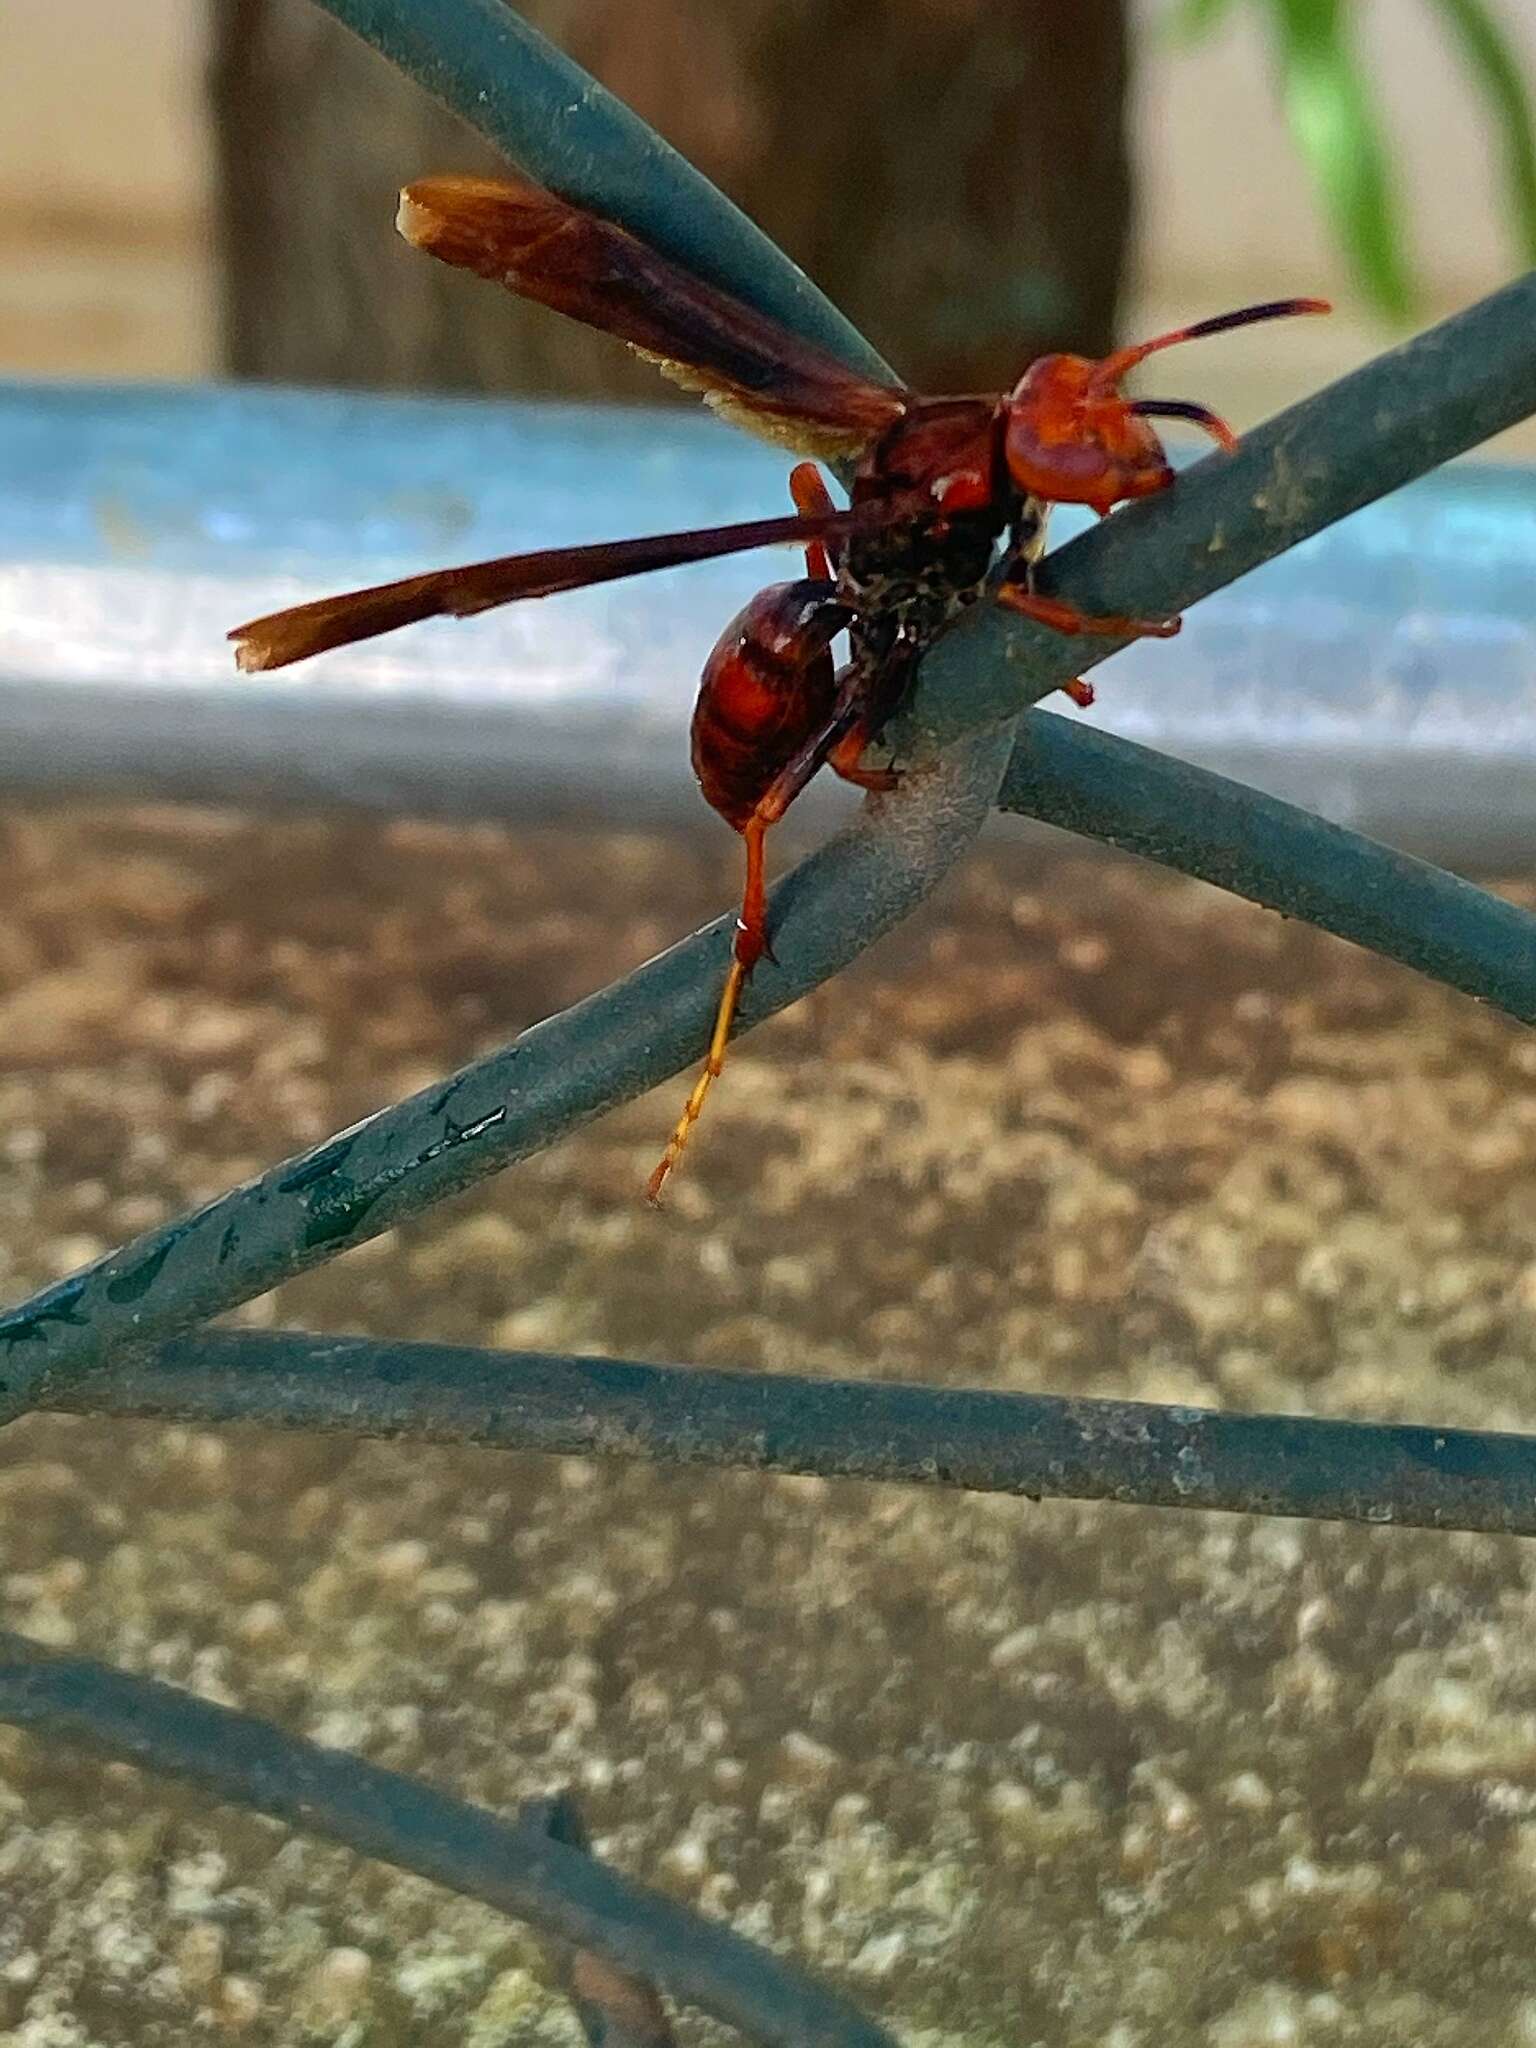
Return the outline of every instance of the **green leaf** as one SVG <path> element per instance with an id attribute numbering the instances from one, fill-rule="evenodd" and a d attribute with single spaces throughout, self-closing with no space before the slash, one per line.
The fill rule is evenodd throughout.
<path id="1" fill-rule="evenodd" d="M 1313 177 L 1360 284 L 1376 308 L 1393 320 L 1406 320 L 1413 311 L 1414 297 L 1404 253 L 1401 211 L 1388 151 L 1379 126 L 1365 74 L 1347 35 L 1346 16 L 1335 0 L 1267 0 L 1278 32 L 1283 106 L 1291 132 Z"/>
<path id="2" fill-rule="evenodd" d="M 1520 251 L 1526 263 L 1536 265 L 1536 134 L 1533 130 L 1532 101 L 1518 60 L 1510 46 L 1498 17 L 1482 0 L 1434 0 L 1459 46 L 1470 78 L 1483 95 L 1502 146 L 1504 175 Z"/>
<path id="3" fill-rule="evenodd" d="M 1193 42 L 1210 37 L 1233 10 L 1234 0 L 1178 0 L 1178 4 L 1171 10 L 1167 25 L 1176 41 Z"/>

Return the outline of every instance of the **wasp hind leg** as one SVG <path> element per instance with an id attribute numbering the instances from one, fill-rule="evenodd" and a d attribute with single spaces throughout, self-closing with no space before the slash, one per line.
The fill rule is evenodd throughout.
<path id="1" fill-rule="evenodd" d="M 753 818 L 742 830 L 747 854 L 747 879 L 738 919 L 733 957 L 717 1008 L 706 1059 L 661 1158 L 647 1182 L 646 1199 L 653 1206 L 658 1206 L 664 1185 L 679 1160 L 700 1117 L 712 1085 L 722 1074 L 743 989 L 757 961 L 766 950 L 766 901 L 764 843 L 768 825 Z"/>
<path id="2" fill-rule="evenodd" d="M 766 928 L 767 912 L 765 846 L 767 833 L 819 769 L 856 738 L 861 751 L 864 743 L 857 699 L 850 690 L 842 696 L 827 722 L 808 738 L 776 778 L 740 828 L 746 852 L 746 880 L 736 930 L 732 960 L 716 1013 L 705 1062 L 662 1156 L 647 1183 L 646 1199 L 656 1207 L 666 1182 L 685 1149 L 713 1084 L 722 1073 L 741 997 L 753 969 L 765 954 L 772 959 Z"/>

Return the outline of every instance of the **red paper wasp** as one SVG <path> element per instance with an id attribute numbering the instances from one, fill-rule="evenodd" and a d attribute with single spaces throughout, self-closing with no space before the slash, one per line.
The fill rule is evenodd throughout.
<path id="1" fill-rule="evenodd" d="M 704 1067 L 647 1190 L 653 1202 L 682 1151 L 724 1058 L 742 987 L 766 948 L 764 836 L 823 764 L 865 788 L 890 789 L 895 772 L 862 765 L 937 632 L 984 594 L 1063 633 L 1172 636 L 1178 618 L 1091 617 L 1030 587 L 1052 502 L 1083 504 L 1097 511 L 1165 489 L 1173 477 L 1151 419 L 1192 421 L 1230 450 L 1236 439 L 1216 414 L 1186 401 L 1123 397 L 1120 380 L 1148 355 L 1183 341 L 1274 318 L 1328 309 L 1318 299 L 1282 299 L 1202 321 L 1094 361 L 1065 353 L 1034 361 L 1010 393 L 933 399 L 867 378 L 654 251 L 629 232 L 526 182 L 450 176 L 421 181 L 403 192 L 397 226 L 412 245 L 620 338 L 732 418 L 803 454 L 855 464 L 848 509 L 837 508 L 813 460 L 792 471 L 795 516 L 622 542 L 549 550 L 439 571 L 277 612 L 233 631 L 241 668 L 265 670 L 437 615 L 456 615 L 779 542 L 805 546 L 807 576 L 764 589 L 727 628 L 706 663 L 692 725 L 692 763 L 706 799 L 745 839 L 747 873 L 732 959 Z M 852 658 L 835 670 L 832 645 L 846 631 Z"/>

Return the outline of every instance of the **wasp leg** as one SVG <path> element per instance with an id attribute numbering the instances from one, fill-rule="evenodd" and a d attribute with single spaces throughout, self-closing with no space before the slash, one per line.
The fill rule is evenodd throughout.
<path id="1" fill-rule="evenodd" d="M 731 964 L 717 1010 L 705 1063 L 663 1154 L 646 1186 L 647 1201 L 657 1206 L 664 1185 L 684 1151 L 713 1084 L 721 1075 L 741 996 L 754 966 L 765 953 L 772 959 L 766 932 L 765 840 L 768 831 L 839 746 L 859 730 L 863 690 L 855 679 L 849 678 L 829 719 L 805 741 L 776 777 L 740 828 L 746 851 L 747 872 Z"/>
<path id="2" fill-rule="evenodd" d="M 1033 596 L 1033 577 L 1045 545 L 1048 508 L 1027 502 L 1011 522 L 1007 562 L 999 593 L 1004 604 L 1018 604 L 1008 593 L 1018 590 Z M 1072 678 L 1059 687 L 1080 709 L 1090 708 L 1097 699 L 1094 687 L 1081 678 Z"/>
<path id="3" fill-rule="evenodd" d="M 839 777 L 855 786 L 875 793 L 888 793 L 899 786 L 901 779 L 900 772 L 893 768 L 866 768 L 861 765 L 861 758 L 873 736 L 867 723 L 861 720 L 833 748 L 827 758 L 828 764 Z"/>
<path id="4" fill-rule="evenodd" d="M 996 601 L 1003 606 L 1063 634 L 1126 638 L 1146 637 L 1171 638 L 1181 630 L 1182 620 L 1177 616 L 1152 618 L 1123 615 L 1089 615 L 1067 601 L 1040 595 L 1021 582 L 1007 581 L 997 588 Z"/>
<path id="5" fill-rule="evenodd" d="M 653 1206 L 658 1206 L 665 1183 L 681 1157 L 713 1083 L 723 1071 L 727 1049 L 741 994 L 750 970 L 738 954 L 732 961 L 718 1008 L 704 1067 L 696 1081 L 662 1156 L 647 1182 L 646 1199 Z"/>
<path id="6" fill-rule="evenodd" d="M 791 496 L 798 512 L 803 516 L 811 517 L 834 513 L 837 508 L 816 464 L 808 461 L 796 465 L 790 476 Z M 804 549 L 808 575 L 814 579 L 833 581 L 840 566 L 842 550 L 838 545 L 814 540 Z"/>

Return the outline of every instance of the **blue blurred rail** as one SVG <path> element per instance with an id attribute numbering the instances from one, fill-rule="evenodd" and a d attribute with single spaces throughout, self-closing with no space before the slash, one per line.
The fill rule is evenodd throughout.
<path id="1" fill-rule="evenodd" d="M 690 413 L 363 397 L 262 390 L 104 390 L 0 385 L 0 787 L 545 818 L 609 807 L 622 769 L 623 820 L 713 828 L 687 771 L 685 728 L 701 660 L 726 617 L 760 584 L 793 571 L 784 551 L 703 566 L 413 632 L 273 677 L 237 679 L 223 635 L 232 622 L 292 598 L 477 555 L 773 513 L 786 505 L 783 458 Z M 1266 565 L 1193 610 L 1176 645 L 1131 647 L 1100 672 L 1095 725 L 1257 785 L 1409 851 L 1467 870 L 1531 869 L 1536 847 L 1536 475 L 1468 465 L 1425 478 Z"/>

